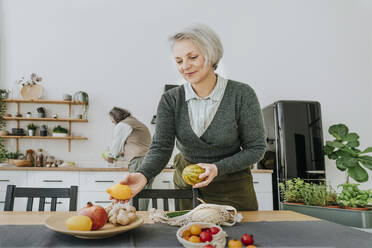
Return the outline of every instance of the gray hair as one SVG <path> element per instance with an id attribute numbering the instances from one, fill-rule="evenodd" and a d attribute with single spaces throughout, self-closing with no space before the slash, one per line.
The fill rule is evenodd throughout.
<path id="1" fill-rule="evenodd" d="M 209 27 L 203 24 L 195 24 L 197 25 L 190 26 L 175 34 L 170 36 L 169 39 L 172 49 L 176 42 L 180 40 L 187 39 L 191 40 L 201 51 L 205 59 L 205 66 L 211 64 L 214 70 L 216 70 L 219 62 L 223 55 L 223 47 L 221 42 L 217 34 Z"/>
<path id="2" fill-rule="evenodd" d="M 121 108 L 117 107 L 114 107 L 110 110 L 109 114 L 114 120 L 117 124 L 118 123 L 123 120 L 130 116 L 131 116 L 131 114 L 128 110 Z"/>

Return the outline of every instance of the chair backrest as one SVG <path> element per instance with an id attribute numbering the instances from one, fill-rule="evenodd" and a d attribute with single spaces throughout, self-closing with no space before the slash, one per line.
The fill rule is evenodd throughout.
<path id="1" fill-rule="evenodd" d="M 4 211 L 13 211 L 14 205 L 14 198 L 19 197 L 28 198 L 27 202 L 27 206 L 26 211 L 32 211 L 33 203 L 34 198 L 39 198 L 39 207 L 38 211 L 44 211 L 45 205 L 45 198 L 51 198 L 51 211 L 56 211 L 57 202 L 57 198 L 70 198 L 69 207 L 69 211 L 76 211 L 77 207 L 77 196 L 78 186 L 72 186 L 69 188 L 36 188 L 16 187 L 16 185 L 8 185 L 7 188 L 5 200 Z"/>
<path id="2" fill-rule="evenodd" d="M 199 204 L 198 200 L 199 194 L 199 190 L 195 188 L 191 188 L 189 189 L 144 189 L 133 198 L 133 205 L 137 210 L 139 206 L 139 199 L 152 199 L 152 207 L 157 209 L 157 199 L 163 199 L 163 207 L 165 211 L 169 211 L 169 204 L 168 199 L 175 199 L 175 209 L 176 211 L 180 210 L 180 206 L 179 201 L 181 199 L 192 199 L 192 204 L 194 208 Z"/>

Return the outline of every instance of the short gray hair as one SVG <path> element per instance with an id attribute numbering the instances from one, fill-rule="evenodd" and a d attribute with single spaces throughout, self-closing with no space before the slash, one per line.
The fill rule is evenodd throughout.
<path id="1" fill-rule="evenodd" d="M 169 39 L 172 49 L 176 41 L 187 39 L 191 40 L 201 51 L 205 59 L 205 65 L 211 65 L 216 70 L 219 62 L 223 55 L 223 47 L 221 42 L 217 34 L 209 27 L 203 24 L 196 24 L 186 28 L 179 32 L 170 36 Z"/>

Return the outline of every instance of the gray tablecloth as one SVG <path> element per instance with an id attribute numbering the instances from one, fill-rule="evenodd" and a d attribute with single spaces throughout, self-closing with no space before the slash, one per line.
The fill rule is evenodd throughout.
<path id="1" fill-rule="evenodd" d="M 252 233 L 258 247 L 335 247 L 372 248 L 372 234 L 334 223 L 326 221 L 317 221 L 315 222 L 260 222 L 240 223 L 232 227 L 223 227 L 229 236 L 229 238 L 239 239 L 243 233 Z M 81 239 L 71 236 L 55 232 L 41 225 L 14 225 L 0 226 L 0 247 L 182 247 L 176 238 L 176 232 L 178 228 L 160 224 L 149 225 L 145 224 L 129 232 L 123 233 L 110 238 L 93 240 Z"/>

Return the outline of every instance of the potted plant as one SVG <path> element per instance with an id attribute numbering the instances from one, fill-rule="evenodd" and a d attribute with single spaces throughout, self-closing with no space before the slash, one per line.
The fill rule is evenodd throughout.
<path id="1" fill-rule="evenodd" d="M 0 89 L 0 130 L 4 130 L 5 132 L 4 128 L 6 127 L 6 122 L 4 118 L 5 113 L 6 115 L 7 106 L 5 101 L 3 100 L 7 98 L 9 93 L 8 91 L 4 89 Z M 3 140 L 0 136 L 0 162 L 5 160 L 8 158 L 6 157 L 7 151 L 3 143 Z"/>
<path id="2" fill-rule="evenodd" d="M 337 199 L 339 203 L 340 204 L 344 207 L 348 209 L 367 211 L 371 208 L 367 206 L 372 206 L 372 191 L 370 190 L 362 190 L 358 189 L 359 184 L 358 184 L 344 183 L 346 184 L 338 185 L 343 188 Z"/>
<path id="3" fill-rule="evenodd" d="M 6 89 L 0 89 L 0 98 L 3 99 L 7 99 L 9 96 L 10 91 Z"/>
<path id="4" fill-rule="evenodd" d="M 81 103 L 81 104 L 74 106 L 74 114 L 75 118 L 80 119 L 86 119 L 87 117 L 88 110 L 89 104 L 89 98 L 88 93 L 81 91 L 77 91 L 79 92 L 74 93 L 73 97 L 73 101 Z"/>
<path id="5" fill-rule="evenodd" d="M 366 168 L 372 171 L 372 157 L 364 154 L 372 152 L 372 147 L 368 147 L 362 151 L 357 148 L 360 145 L 359 140 L 359 135 L 356 133 L 350 133 L 346 125 L 342 124 L 337 124 L 330 127 L 328 131 L 335 139 L 331 141 L 326 141 L 326 144 L 324 148 L 324 152 L 327 157 L 332 160 L 335 160 L 337 168 L 342 171 L 346 171 L 347 175 L 347 181 L 346 179 L 347 184 L 350 176 L 353 179 L 358 182 L 364 182 L 368 181 L 368 174 L 365 169 Z"/>
<path id="6" fill-rule="evenodd" d="M 372 195 L 370 190 L 363 191 L 357 188 L 358 184 L 349 183 L 349 176 L 358 182 L 364 182 L 368 181 L 368 174 L 366 169 L 372 170 L 372 157 L 364 154 L 372 153 L 372 146 L 363 150 L 357 149 L 360 145 L 359 140 L 359 135 L 355 133 L 350 133 L 346 125 L 342 124 L 337 124 L 330 127 L 328 131 L 335 139 L 330 141 L 326 141 L 324 148 L 324 154 L 330 159 L 336 161 L 336 165 L 339 170 L 345 171 L 347 176 L 345 184 L 340 185 L 343 189 L 341 193 L 337 197 L 337 201 L 343 208 L 337 209 L 333 209 L 314 206 L 298 206 L 286 204 L 281 204 L 282 209 L 295 211 L 319 218 L 328 220 L 342 224 L 356 227 L 367 228 L 372 228 L 372 210 L 368 211 L 357 211 L 347 209 L 350 207 L 364 207 L 372 204 Z M 327 196 L 328 201 L 334 201 L 334 194 L 332 193 Z"/>
<path id="7" fill-rule="evenodd" d="M 68 129 L 65 128 L 59 125 L 53 128 L 53 136 L 56 137 L 67 137 L 68 133 Z"/>
<path id="8" fill-rule="evenodd" d="M 29 136 L 35 136 L 35 134 L 37 127 L 34 123 L 31 123 L 27 125 L 28 132 Z"/>
<path id="9" fill-rule="evenodd" d="M 303 195 L 305 204 L 308 205 L 314 206 L 329 207 L 339 207 L 337 204 L 337 195 L 335 191 L 333 190 L 331 186 L 326 186 L 328 185 L 323 184 L 305 183 L 303 190 Z"/>
<path id="10" fill-rule="evenodd" d="M 285 202 L 290 203 L 300 204 L 304 204 L 304 200 L 303 191 L 305 184 L 305 183 L 302 179 L 298 178 L 293 178 L 295 179 L 286 180 L 284 183 L 282 182 L 279 183 L 279 186 L 282 197 L 283 198 Z"/>

